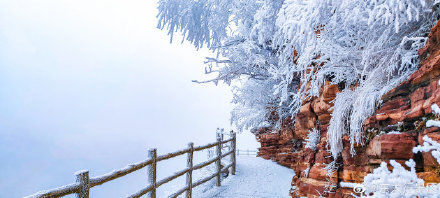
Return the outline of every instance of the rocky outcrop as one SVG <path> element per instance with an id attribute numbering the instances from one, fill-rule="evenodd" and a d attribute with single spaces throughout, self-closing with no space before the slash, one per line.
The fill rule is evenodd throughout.
<path id="1" fill-rule="evenodd" d="M 297 187 L 293 194 L 299 196 L 311 196 L 328 195 L 329 190 L 335 190 L 328 188 L 338 182 L 338 176 L 337 172 L 328 175 L 327 171 L 324 169 L 329 163 L 333 161 L 330 154 L 326 148 L 326 132 L 331 116 L 332 111 L 330 110 L 333 105 L 331 102 L 339 91 L 337 85 L 332 85 L 328 82 L 325 83 L 321 96 L 305 101 L 295 119 L 295 124 L 292 124 L 291 118 L 284 121 L 280 130 L 274 131 L 268 128 L 263 128 L 253 131 L 261 145 L 258 155 L 266 159 L 271 159 L 284 166 L 294 169 L 296 174 L 292 181 L 292 185 Z M 320 142 L 315 151 L 309 148 L 305 148 L 304 144 L 308 134 L 312 129 L 318 129 L 321 134 Z"/>
<path id="2" fill-rule="evenodd" d="M 338 86 L 325 82 L 320 97 L 312 98 L 305 101 L 295 119 L 295 124 L 289 119 L 285 119 L 280 130 L 274 130 L 267 128 L 261 128 L 253 131 L 261 145 L 258 156 L 273 160 L 282 165 L 294 169 L 296 174 L 292 180 L 292 186 L 297 187 L 291 191 L 292 197 L 306 196 L 311 197 L 350 197 L 353 190 L 341 188 L 337 185 L 342 181 L 359 183 L 363 181 L 364 176 L 368 174 L 382 162 L 394 159 L 402 164 L 409 159 L 414 159 L 419 178 L 424 179 L 426 183 L 440 183 L 440 166 L 430 153 L 414 154 L 411 149 L 419 144 L 423 144 L 422 136 L 427 135 L 433 139 L 440 142 L 440 128 L 435 127 L 425 128 L 426 119 L 438 119 L 438 117 L 432 114 L 431 105 L 435 103 L 440 105 L 440 22 L 432 29 L 425 47 L 419 50 L 421 61 L 420 68 L 409 77 L 409 79 L 382 97 L 383 102 L 376 111 L 374 115 L 365 121 L 364 127 L 365 145 L 355 145 L 356 156 L 350 153 L 350 144 L 347 136 L 343 138 L 344 149 L 340 158 L 335 160 L 339 165 L 337 171 L 329 173 L 324 169 L 333 161 L 326 147 L 327 143 L 326 137 L 327 129 L 331 116 L 332 101 L 339 91 Z M 315 151 L 304 146 L 307 135 L 314 128 L 319 129 L 321 134 L 320 142 Z"/>

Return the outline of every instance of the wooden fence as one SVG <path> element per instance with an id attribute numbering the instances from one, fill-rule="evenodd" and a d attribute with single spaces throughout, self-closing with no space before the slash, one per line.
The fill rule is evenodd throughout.
<path id="1" fill-rule="evenodd" d="M 79 198 L 89 198 L 89 189 L 107 182 L 121 177 L 148 166 L 148 179 L 150 185 L 127 197 L 130 198 L 138 198 L 148 193 L 148 197 L 152 198 L 156 198 L 156 189 L 162 185 L 186 174 L 186 186 L 168 197 L 174 198 L 186 192 L 186 198 L 192 198 L 192 189 L 216 177 L 216 185 L 221 186 L 221 173 L 230 169 L 232 175 L 235 175 L 236 163 L 236 159 L 235 155 L 236 149 L 236 134 L 231 132 L 231 138 L 223 141 L 223 135 L 217 133 L 217 141 L 213 143 L 202 146 L 194 147 L 193 143 L 189 143 L 186 149 L 160 156 L 157 156 L 157 149 L 149 149 L 149 159 L 138 163 L 129 165 L 123 168 L 97 177 L 89 178 L 89 171 L 79 171 L 75 174 L 77 177 L 76 182 L 68 185 L 45 191 L 41 191 L 35 194 L 29 196 L 26 198 L 44 198 L 61 197 L 67 195 L 76 193 Z M 187 168 L 178 172 L 173 175 L 158 181 L 156 177 L 157 170 L 157 163 L 183 154 L 187 154 Z M 216 157 L 205 162 L 193 166 L 193 153 L 196 151 L 202 151 L 216 146 Z M 195 182 L 192 181 L 192 172 L 195 170 L 200 169 L 215 162 L 216 166 L 216 172 L 206 177 Z M 231 164 L 222 167 L 221 163 L 221 159 L 231 154 Z M 230 150 L 223 154 L 222 153 L 223 144 L 230 143 Z"/>

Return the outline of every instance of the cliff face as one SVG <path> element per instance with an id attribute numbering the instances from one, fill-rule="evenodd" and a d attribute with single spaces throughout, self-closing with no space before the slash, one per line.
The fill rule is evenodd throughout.
<path id="1" fill-rule="evenodd" d="M 424 179 L 426 183 L 440 183 L 440 166 L 430 153 L 412 154 L 412 148 L 419 144 L 423 144 L 422 136 L 427 135 L 433 139 L 440 142 L 440 128 L 435 127 L 425 128 L 426 119 L 437 118 L 431 112 L 431 105 L 435 103 L 440 105 L 440 21 L 431 31 L 425 47 L 419 50 L 419 54 L 421 61 L 420 68 L 406 81 L 382 97 L 383 102 L 374 115 L 365 121 L 364 126 L 365 145 L 355 145 L 356 155 L 352 156 L 350 152 L 350 145 L 348 137 L 344 137 L 344 149 L 340 158 L 335 160 L 339 165 L 338 170 L 330 174 L 323 168 L 333 161 L 326 147 L 327 142 L 326 135 L 328 126 L 331 116 L 332 101 L 340 90 L 337 85 L 331 85 L 328 81 L 324 84 L 322 93 L 319 97 L 304 101 L 302 108 L 297 115 L 295 125 L 288 119 L 284 120 L 281 130 L 273 130 L 269 128 L 263 128 L 253 131 L 261 145 L 258 156 L 273 160 L 282 165 L 293 169 L 296 173 L 292 180 L 292 185 L 297 187 L 291 190 L 292 197 L 306 196 L 311 197 L 325 196 L 330 197 L 343 197 L 350 196 L 352 189 L 339 188 L 338 183 L 342 181 L 359 183 L 363 182 L 363 177 L 369 173 L 383 161 L 388 162 L 391 158 L 401 163 L 409 159 L 414 159 L 419 178 Z M 320 142 L 315 151 L 304 146 L 308 132 L 315 128 L 320 130 L 321 135 Z"/>

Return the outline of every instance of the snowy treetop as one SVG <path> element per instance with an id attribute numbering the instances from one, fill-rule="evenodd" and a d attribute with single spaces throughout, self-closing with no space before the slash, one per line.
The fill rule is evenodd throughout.
<path id="1" fill-rule="evenodd" d="M 206 81 L 216 83 L 221 81 L 233 85 L 233 101 L 236 105 L 232 113 L 232 121 L 240 129 L 244 129 L 268 125 L 279 126 L 281 120 L 287 117 L 294 117 L 305 98 L 319 95 L 324 81 L 345 85 L 345 89 L 336 97 L 334 111 L 329 128 L 328 135 L 329 145 L 334 158 L 341 152 L 341 138 L 345 135 L 349 135 L 352 144 L 362 143 L 362 125 L 365 119 L 372 115 L 382 96 L 407 78 L 419 65 L 417 50 L 423 46 L 430 29 L 439 16 L 438 0 L 256 0 L 159 0 L 158 27 L 167 31 L 172 41 L 174 33 L 179 32 L 183 35 L 183 39 L 192 43 L 196 48 L 207 47 L 214 52 L 214 56 L 206 59 L 206 73 L 217 73 L 217 77 Z M 274 111 L 278 116 L 272 116 Z"/>

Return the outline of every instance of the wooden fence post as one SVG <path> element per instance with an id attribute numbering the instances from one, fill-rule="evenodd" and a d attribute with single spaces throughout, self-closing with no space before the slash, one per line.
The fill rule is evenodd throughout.
<path id="1" fill-rule="evenodd" d="M 231 170 L 231 174 L 234 175 L 235 175 L 236 169 L 236 133 L 232 131 L 232 135 L 231 133 L 233 140 L 231 142 L 231 149 L 233 152 L 231 156 L 232 165 Z"/>
<path id="2" fill-rule="evenodd" d="M 221 155 L 222 141 L 221 135 L 222 136 L 220 133 L 217 133 L 217 159 L 216 163 L 217 167 L 217 173 L 216 186 L 220 186 L 221 184 L 221 159 L 222 153 Z"/>
<path id="3" fill-rule="evenodd" d="M 187 173 L 186 174 L 186 183 L 188 190 L 187 188 L 186 194 L 186 198 L 191 198 L 192 196 L 192 181 L 193 163 L 193 159 L 194 145 L 193 143 L 189 143 L 188 145 L 189 147 L 189 151 L 187 155 L 187 168 L 189 169 Z"/>
<path id="4" fill-rule="evenodd" d="M 148 176 L 148 178 L 150 185 L 153 185 L 153 189 L 150 191 L 149 196 L 151 198 L 156 198 L 156 178 L 157 154 L 157 149 L 155 148 L 149 150 L 149 157 L 152 161 L 152 163 L 149 167 Z"/>
<path id="5" fill-rule="evenodd" d="M 76 174 L 76 179 L 80 184 L 80 189 L 78 193 L 77 192 L 77 197 L 80 198 L 89 198 L 89 187 L 90 189 L 89 180 L 89 172 L 87 171 L 81 171 Z"/>

